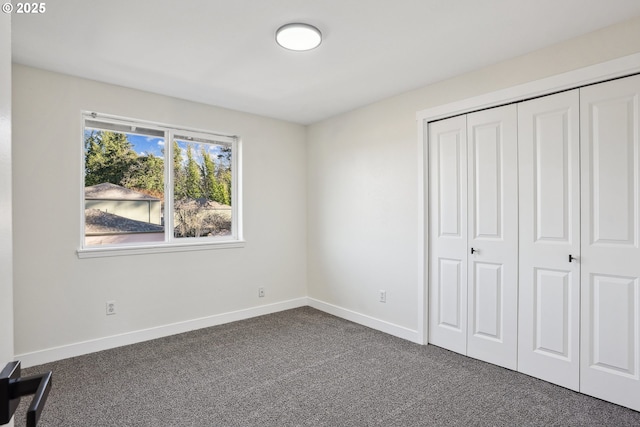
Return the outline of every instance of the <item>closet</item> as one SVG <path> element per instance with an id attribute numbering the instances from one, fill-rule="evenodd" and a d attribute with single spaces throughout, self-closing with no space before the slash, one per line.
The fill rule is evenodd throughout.
<path id="1" fill-rule="evenodd" d="M 633 76 L 428 123 L 429 195 L 428 222 L 429 248 L 429 342 L 433 344 L 610 401 L 640 410 L 640 76 Z"/>

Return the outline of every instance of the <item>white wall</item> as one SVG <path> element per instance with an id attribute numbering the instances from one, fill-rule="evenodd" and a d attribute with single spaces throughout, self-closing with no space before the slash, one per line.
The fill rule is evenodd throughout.
<path id="1" fill-rule="evenodd" d="M 13 64 L 13 165 L 15 352 L 33 364 L 101 346 L 82 346 L 82 342 L 94 340 L 296 299 L 298 305 L 304 303 L 306 294 L 306 157 L 305 130 L 303 126 L 45 71 Z M 244 248 L 86 259 L 78 259 L 76 252 L 80 241 L 82 160 L 81 110 L 86 110 L 239 135 L 243 143 L 244 236 L 247 243 Z M 106 300 L 117 300 L 118 315 L 105 316 Z M 266 287 L 266 297 L 258 299 L 258 286 Z M 56 351 L 58 346 L 71 346 L 70 351 Z M 109 341 L 119 345 L 128 339 Z"/>
<path id="2" fill-rule="evenodd" d="M 0 370 L 14 357 L 13 304 L 12 249 L 11 172 L 12 163 L 11 158 L 11 18 L 9 14 L 0 14 Z"/>
<path id="3" fill-rule="evenodd" d="M 418 135 L 415 116 L 417 111 L 528 82 L 635 53 L 640 51 L 640 17 L 539 51 L 400 95 L 310 126 L 307 135 L 308 195 L 308 280 L 309 298 L 334 306 L 335 312 L 358 313 L 355 317 L 384 330 L 402 329 L 415 332 L 408 337 L 420 341 L 422 320 L 418 309 L 423 285 L 421 267 L 421 244 L 420 183 Z M 387 303 L 378 302 L 379 289 L 387 290 Z"/>

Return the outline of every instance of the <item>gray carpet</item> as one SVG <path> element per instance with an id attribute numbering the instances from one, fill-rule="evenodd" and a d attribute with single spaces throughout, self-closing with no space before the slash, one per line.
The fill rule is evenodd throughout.
<path id="1" fill-rule="evenodd" d="M 565 389 L 528 376 L 475 360 L 432 346 L 420 346 L 305 307 L 25 369 L 24 375 L 53 370 L 53 387 L 39 426 L 118 426 L 389 426 L 640 426 L 640 413 Z M 30 399 L 24 399 L 16 416 L 16 427 L 25 425 L 24 412 Z"/>

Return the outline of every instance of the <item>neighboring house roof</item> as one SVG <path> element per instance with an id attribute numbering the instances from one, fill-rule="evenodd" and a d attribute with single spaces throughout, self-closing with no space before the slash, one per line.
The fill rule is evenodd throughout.
<path id="1" fill-rule="evenodd" d="M 164 232 L 164 227 L 160 225 L 134 220 L 120 216 L 104 212 L 97 209 L 85 209 L 85 234 L 106 233 L 133 233 Z"/>
<path id="2" fill-rule="evenodd" d="M 85 187 L 85 200 L 91 200 L 143 200 L 160 201 L 160 199 L 111 183 L 103 183 L 92 186 Z"/>

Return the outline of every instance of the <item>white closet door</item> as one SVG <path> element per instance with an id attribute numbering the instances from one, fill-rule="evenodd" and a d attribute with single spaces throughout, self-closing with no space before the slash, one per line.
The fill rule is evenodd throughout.
<path id="1" fill-rule="evenodd" d="M 640 75 L 591 86 L 581 89 L 582 216 L 581 256 L 582 278 L 581 391 L 640 411 L 640 162 Z"/>
<path id="2" fill-rule="evenodd" d="M 464 115 L 429 124 L 429 234 L 430 238 L 429 317 L 429 342 L 462 354 L 466 354 L 467 327 L 467 194 L 466 119 Z"/>
<path id="3" fill-rule="evenodd" d="M 518 371 L 577 391 L 579 387 L 580 251 L 580 203 L 579 94 L 578 89 L 518 104 L 519 207 L 520 228 L 519 243 L 519 302 Z"/>
<path id="4" fill-rule="evenodd" d="M 517 110 L 515 104 L 474 113 L 467 116 L 468 155 L 469 172 L 468 189 L 468 237 L 469 251 L 473 250 L 468 259 L 468 325 L 467 354 L 472 357 L 512 369 L 517 367 L 518 241 Z"/>

